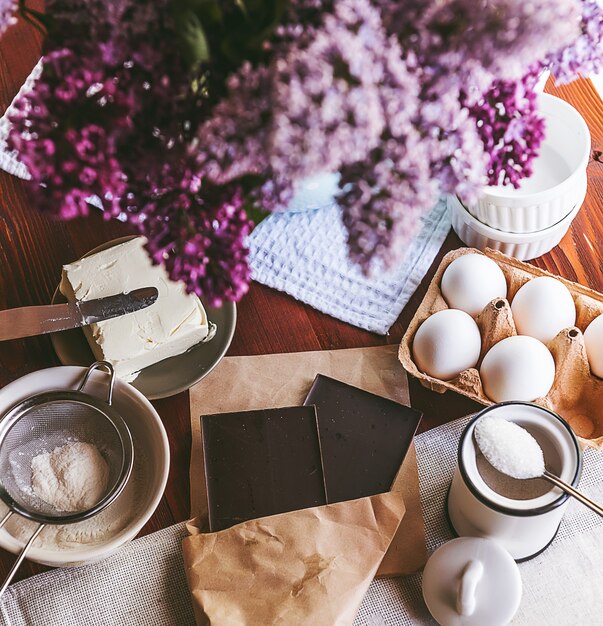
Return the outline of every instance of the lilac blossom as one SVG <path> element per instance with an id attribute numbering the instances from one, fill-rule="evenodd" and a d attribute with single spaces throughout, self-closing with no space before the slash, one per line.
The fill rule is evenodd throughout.
<path id="1" fill-rule="evenodd" d="M 213 183 L 222 184 L 242 175 L 258 175 L 263 181 L 256 196 L 262 199 L 265 208 L 280 207 L 291 195 L 293 182 L 323 171 L 337 171 L 342 165 L 363 159 L 378 143 L 385 126 L 386 108 L 395 109 L 398 119 L 391 122 L 400 125 L 408 123 L 419 88 L 406 70 L 397 39 L 387 36 L 381 26 L 379 14 L 367 1 L 339 0 L 334 15 L 326 15 L 322 26 L 316 29 L 311 41 L 296 42 L 275 56 L 270 66 L 253 67 L 247 62 L 227 80 L 228 95 L 214 107 L 211 118 L 200 126 L 197 135 L 198 158 L 201 170 Z M 395 102 L 402 102 L 408 106 L 397 106 Z"/>
<path id="2" fill-rule="evenodd" d="M 240 70 L 228 78 L 226 82 L 228 93 L 214 108 L 210 117 L 200 125 L 197 134 L 196 157 L 200 167 L 200 172 L 216 185 L 224 184 L 244 175 L 257 175 L 265 173 L 269 166 L 267 149 L 269 130 L 267 123 L 271 114 L 271 73 L 267 67 L 262 66 L 255 68 L 249 63 L 244 63 Z"/>
<path id="3" fill-rule="evenodd" d="M 323 24 L 316 28 L 310 42 L 298 40 L 274 59 L 271 66 L 254 68 L 246 63 L 235 78 L 228 81 L 230 92 L 226 99 L 218 104 L 211 119 L 200 127 L 198 135 L 200 157 L 204 162 L 202 169 L 213 181 L 232 180 L 233 162 L 237 170 L 259 175 L 262 182 L 252 195 L 262 208 L 272 209 L 284 206 L 294 190 L 292 183 L 319 172 L 338 170 L 342 165 L 364 160 L 371 149 L 377 146 L 386 127 L 395 136 L 402 138 L 416 110 L 419 86 L 406 69 L 398 41 L 384 32 L 377 12 L 366 2 L 338 2 L 335 14 L 326 16 Z M 248 84 L 255 90 L 262 84 L 261 95 L 249 93 Z"/>
<path id="4" fill-rule="evenodd" d="M 243 198 L 239 189 L 220 189 L 201 195 L 195 183 L 179 193 L 168 202 L 155 202 L 146 206 L 138 224 L 140 232 L 148 238 L 147 248 L 155 263 L 163 263 L 171 277 L 184 281 L 187 291 L 202 295 L 206 304 L 213 307 L 220 307 L 225 300 L 237 301 L 247 292 L 250 279 L 250 274 L 247 262 L 248 249 L 244 243 L 252 225 L 243 209 Z"/>
<path id="5" fill-rule="evenodd" d="M 531 176 L 533 160 L 537 156 L 544 137 L 544 120 L 538 115 L 537 98 L 534 88 L 538 75 L 536 71 L 531 71 L 520 81 L 496 80 L 482 99 L 471 107 L 471 112 L 488 156 L 487 172 L 490 185 L 510 184 L 517 188 L 522 178 Z"/>
<path id="6" fill-rule="evenodd" d="M 569 44 L 578 34 L 578 2 L 553 0 L 484 0 L 478 4 L 473 0 L 444 0 L 426 3 L 421 0 L 379 0 L 378 4 L 382 7 L 383 19 L 390 31 L 398 34 L 407 48 L 414 50 L 422 63 L 431 66 L 456 67 L 459 71 L 459 78 L 467 82 L 467 68 L 479 67 L 500 78 L 520 78 L 529 66 L 561 46 Z"/>
<path id="7" fill-rule="evenodd" d="M 265 211 L 270 211 L 285 207 L 293 195 L 293 180 L 278 179 L 269 163 L 270 143 L 270 125 L 272 102 L 272 75 L 268 67 L 262 66 L 254 67 L 249 63 L 244 63 L 240 69 L 226 80 L 227 94 L 215 106 L 209 118 L 200 124 L 196 134 L 194 154 L 200 174 L 213 184 L 222 185 L 237 180 L 245 187 L 251 201 Z"/>
<path id="8" fill-rule="evenodd" d="M 250 227 L 242 211 L 240 195 L 223 191 L 208 197 L 199 196 L 200 179 L 189 153 L 189 133 L 193 131 L 195 100 L 190 93 L 191 78 L 165 32 L 158 30 L 164 16 L 133 0 L 122 0 L 115 3 L 74 1 L 53 3 L 55 19 L 65 27 L 65 35 L 57 38 L 69 42 L 70 48 L 58 48 L 56 35 L 50 34 L 42 74 L 31 93 L 24 96 L 14 117 L 8 144 L 19 151 L 21 159 L 32 175 L 32 190 L 40 207 L 66 220 L 89 213 L 88 199 L 93 195 L 101 199 L 105 218 L 116 217 L 132 223 L 148 240 L 147 247 L 154 261 L 164 263 L 172 279 L 185 281 L 187 289 L 215 304 L 223 298 L 237 299 L 245 292 L 250 278 L 245 261 L 247 251 L 242 242 Z"/>
<path id="9" fill-rule="evenodd" d="M 572 81 L 580 75 L 587 76 L 597 73 L 603 69 L 603 9 L 596 0 L 582 0 L 581 5 L 582 11 L 580 23 L 580 35 L 569 45 L 549 56 L 548 65 L 557 82 L 561 84 Z"/>
<path id="10" fill-rule="evenodd" d="M 423 101 L 417 123 L 424 141 L 428 147 L 427 156 L 429 160 L 432 175 L 437 181 L 441 190 L 446 193 L 457 194 L 466 202 L 474 202 L 479 194 L 479 190 L 487 181 L 485 172 L 487 161 L 484 147 L 477 130 L 475 122 L 470 118 L 469 111 L 460 100 L 458 92 L 442 92 L 436 100 L 431 97 Z"/>
<path id="11" fill-rule="evenodd" d="M 16 24 L 16 14 L 18 7 L 18 0 L 0 0 L 0 35 L 12 25 Z"/>
<path id="12" fill-rule="evenodd" d="M 564 26 L 558 28 L 557 37 L 568 41 L 574 31 L 571 7 L 557 7 L 550 2 L 539 3 L 540 15 L 532 14 L 534 3 L 527 2 L 486 3 L 485 10 L 476 16 L 474 3 L 461 1 L 435 3 L 426 9 L 424 3 L 403 2 L 395 5 L 404 19 L 400 24 L 402 45 L 407 42 L 405 57 L 409 74 L 420 84 L 418 111 L 413 123 L 421 136 L 421 152 L 429 168 L 420 188 L 426 192 L 409 193 L 405 173 L 412 171 L 409 163 L 400 164 L 399 168 L 385 166 L 401 162 L 382 148 L 373 152 L 378 158 L 363 163 L 366 175 L 360 176 L 361 167 L 343 168 L 342 183 L 347 186 L 339 201 L 344 205 L 344 222 L 349 233 L 348 242 L 351 257 L 369 272 L 377 259 L 386 267 L 399 260 L 402 241 L 412 233 L 420 215 L 434 203 L 436 183 L 441 191 L 458 194 L 465 202 L 475 202 L 483 186 L 489 182 L 488 175 L 504 154 L 509 172 L 505 182 L 530 174 L 530 165 L 543 138 L 538 118 L 516 112 L 512 126 L 496 145 L 498 151 L 491 158 L 487 151 L 494 147 L 485 141 L 483 121 L 479 129 L 469 105 L 481 100 L 483 92 L 487 92 L 495 73 L 513 75 L 551 48 L 551 43 L 534 34 L 551 30 L 546 17 L 553 10 L 565 19 Z M 513 8 L 526 19 L 512 21 L 515 31 L 511 31 L 501 19 L 501 7 L 509 11 Z M 387 183 L 376 184 L 377 172 L 388 173 Z M 521 127 L 526 131 L 526 143 L 515 134 Z M 396 17 L 395 12 L 390 12 L 388 26 L 391 30 Z M 399 216 L 401 207 L 405 207 L 406 220 Z M 415 7 L 414 22 L 407 10 Z M 498 119 L 499 129 L 505 119 Z M 385 8 L 383 15 L 388 19 L 388 12 Z M 467 31 L 475 33 L 467 39 Z"/>
<path id="13" fill-rule="evenodd" d="M 390 137 L 383 141 L 380 147 L 372 151 L 365 161 L 342 167 L 338 201 L 342 209 L 343 222 L 348 234 L 347 243 L 350 258 L 368 275 L 374 275 L 393 266 L 402 259 L 406 251 L 406 244 L 418 228 L 421 216 L 434 205 L 437 199 L 437 185 L 431 174 L 427 145 L 414 129 L 410 129 L 405 141 Z"/>
<path id="14" fill-rule="evenodd" d="M 106 215 L 127 221 L 148 238 L 148 249 L 155 263 L 164 263 L 170 275 L 214 305 L 241 297 L 250 283 L 245 239 L 251 228 L 243 207 L 251 202 L 266 210 L 284 209 L 301 180 L 318 173 L 340 171 L 340 202 L 350 257 L 367 273 L 383 271 L 399 260 L 422 215 L 434 204 L 440 192 L 453 193 L 471 203 L 485 184 L 516 184 L 529 173 L 543 137 L 542 120 L 538 117 L 531 69 L 548 60 L 560 78 L 600 67 L 602 18 L 594 0 L 483 0 L 478 5 L 472 0 L 289 0 L 283 22 L 265 39 L 252 55 L 237 62 L 217 54 L 197 67 L 201 74 L 191 74 L 178 48 L 167 0 L 48 0 L 46 7 L 54 20 L 46 47 L 43 73 L 32 93 L 20 100 L 9 140 L 33 175 L 32 190 L 42 208 L 65 219 L 88 213 L 87 197 L 101 197 Z M 239 3 L 229 1 L 228 11 L 238 11 Z M 13 7 L 14 1 L 0 0 L 0 7 Z"/>
<path id="15" fill-rule="evenodd" d="M 11 116 L 12 128 L 8 138 L 9 147 L 18 151 L 22 162 L 26 165 L 34 181 L 32 189 L 40 209 L 49 211 L 64 219 L 87 215 L 90 210 L 85 199 L 93 194 L 103 199 L 109 216 L 119 213 L 119 195 L 125 190 L 125 175 L 119 165 L 116 155 L 116 133 L 109 133 L 107 126 L 109 116 L 92 118 L 77 125 L 70 122 L 74 114 L 74 103 L 79 103 L 83 110 L 90 108 L 91 100 L 104 97 L 106 87 L 102 73 L 74 55 L 72 51 L 64 49 L 52 52 L 45 57 L 43 73 L 33 90 L 16 103 L 17 112 Z M 95 97 L 86 95 L 93 84 L 97 86 Z"/>
<path id="16" fill-rule="evenodd" d="M 396 39 L 388 40 L 382 28 L 379 13 L 365 0 L 354 2 L 345 0 L 336 3 L 335 14 L 325 16 L 324 22 L 307 47 L 292 46 L 285 55 L 274 62 L 275 81 L 271 141 L 271 165 L 278 178 L 291 177 L 298 180 L 323 171 L 337 171 L 343 164 L 358 161 L 377 145 L 386 125 L 379 86 L 387 80 L 387 74 L 400 69 L 403 75 L 396 85 L 400 88 L 399 98 L 404 99 L 406 71 L 403 63 L 391 69 L 386 66 L 390 44 L 398 46 Z"/>

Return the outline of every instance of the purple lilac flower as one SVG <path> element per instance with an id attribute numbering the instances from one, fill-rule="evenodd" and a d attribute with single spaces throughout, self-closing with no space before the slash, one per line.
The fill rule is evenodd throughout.
<path id="1" fill-rule="evenodd" d="M 138 2 L 126 1 L 110 4 L 94 0 L 75 0 L 59 2 L 54 0 L 49 3 L 55 26 L 49 35 L 42 74 L 31 93 L 25 95 L 18 104 L 18 113 L 12 118 L 13 128 L 7 141 L 18 151 L 33 177 L 32 189 L 42 208 L 64 218 L 88 214 L 86 197 L 96 196 L 102 199 L 106 217 L 122 215 L 122 200 L 128 186 L 137 175 L 130 146 L 147 149 L 156 155 L 166 146 L 152 132 L 170 134 L 180 118 L 175 96 L 179 91 L 177 65 L 171 62 L 169 72 L 177 80 L 171 80 L 161 73 L 161 61 L 174 61 L 164 51 L 142 39 L 127 41 L 128 25 L 119 23 L 110 28 L 110 14 L 118 7 L 132 11 Z M 57 44 L 65 40 L 70 48 L 58 48 Z M 163 152 L 156 162 L 161 163 L 165 157 Z M 170 86 L 174 93 L 165 93 Z"/>
<path id="2" fill-rule="evenodd" d="M 542 123 L 535 113 L 535 101 L 526 93 L 533 88 L 522 79 L 508 79 L 501 84 L 501 77 L 512 77 L 522 73 L 561 41 L 569 41 L 576 31 L 576 4 L 543 0 L 532 1 L 506 0 L 485 2 L 477 12 L 473 1 L 452 0 L 426 5 L 415 0 L 393 4 L 384 0 L 384 19 L 390 29 L 397 29 L 406 45 L 417 55 L 416 69 L 422 86 L 420 116 L 417 123 L 427 141 L 431 141 L 432 173 L 438 180 L 443 191 L 457 194 L 467 202 L 474 202 L 483 184 L 495 181 L 516 183 L 531 172 L 531 165 L 542 140 Z M 504 100 L 497 109 L 495 93 Z"/>
<path id="3" fill-rule="evenodd" d="M 164 263 L 172 279 L 185 281 L 187 289 L 195 292 L 211 304 L 223 299 L 240 298 L 250 281 L 245 261 L 247 252 L 241 241 L 250 229 L 237 194 L 227 193 L 199 196 L 200 179 L 189 154 L 189 135 L 194 131 L 196 99 L 190 91 L 191 77 L 171 41 L 168 18 L 161 11 L 164 4 L 122 0 L 108 4 L 102 0 L 52 0 L 56 28 L 50 31 L 42 75 L 31 92 L 19 102 L 8 144 L 17 150 L 33 177 L 32 188 L 40 207 L 64 219 L 88 214 L 87 198 L 97 196 L 102 200 L 105 218 L 116 217 L 130 222 L 148 238 L 148 248 L 155 262 Z M 56 47 L 67 41 L 69 48 Z"/>
<path id="4" fill-rule="evenodd" d="M 396 39 L 388 40 L 382 27 L 378 11 L 366 0 L 336 2 L 334 15 L 325 15 L 324 21 L 307 47 L 292 46 L 285 55 L 274 61 L 274 107 L 271 138 L 271 166 L 277 177 L 298 180 L 323 171 L 337 171 L 342 165 L 363 159 L 377 144 L 386 125 L 379 86 L 385 83 L 388 72 L 401 70 L 405 79 L 406 75 L 404 64 L 390 68 L 385 65 L 390 58 L 401 58 Z M 398 79 L 396 85 L 400 89 L 399 98 L 404 100 L 406 83 Z M 396 46 L 397 55 L 386 55 L 391 45 Z"/>
<path id="5" fill-rule="evenodd" d="M 244 244 L 252 226 L 243 209 L 243 200 L 240 190 L 225 188 L 201 195 L 194 182 L 188 189 L 184 189 L 167 203 L 160 201 L 147 206 L 138 225 L 140 232 L 147 237 L 147 248 L 154 262 L 164 264 L 170 276 L 185 282 L 187 291 L 202 295 L 206 304 L 215 307 L 221 306 L 225 300 L 237 301 L 248 291 L 250 273 L 247 262 L 248 250 Z"/>
<path id="6" fill-rule="evenodd" d="M 219 185 L 227 183 L 244 175 L 257 175 L 265 173 L 269 165 L 267 149 L 271 106 L 271 74 L 269 68 L 262 66 L 255 68 L 245 62 L 238 72 L 230 76 L 226 82 L 228 95 L 216 105 L 211 115 L 198 129 L 196 155 L 200 168 L 200 172 L 213 183 Z"/>
<path id="7" fill-rule="evenodd" d="M 342 190 L 338 197 L 344 225 L 347 231 L 347 245 L 351 260 L 358 264 L 365 275 L 374 275 L 393 266 L 402 259 L 407 249 L 406 244 L 418 228 L 421 216 L 434 205 L 437 198 L 437 184 L 431 176 L 427 145 L 412 128 L 403 142 L 391 137 L 384 141 L 380 147 L 372 151 L 365 161 L 342 167 L 340 186 Z"/>
<path id="8" fill-rule="evenodd" d="M 421 104 L 416 124 L 426 148 L 426 155 L 429 162 L 432 176 L 437 182 L 442 192 L 459 195 L 464 201 L 473 202 L 477 197 L 480 189 L 486 182 L 486 172 L 487 159 L 482 142 L 478 134 L 474 120 L 470 118 L 469 112 L 460 99 L 459 90 L 437 91 L 442 86 L 437 82 L 435 86 L 424 88 L 421 94 Z"/>
<path id="9" fill-rule="evenodd" d="M 522 179 L 531 175 L 533 162 L 538 153 L 544 137 L 544 120 L 538 115 L 536 94 L 533 89 L 539 75 L 535 71 L 531 71 L 520 81 L 504 80 L 496 80 L 481 100 L 475 104 L 470 109 L 489 160 L 487 171 L 490 185 L 510 184 L 517 188 Z"/>
<path id="10" fill-rule="evenodd" d="M 216 305 L 222 298 L 239 299 L 249 282 L 244 239 L 251 227 L 242 208 L 242 197 L 270 210 L 285 207 L 300 180 L 323 171 L 341 171 L 340 200 L 350 255 L 366 273 L 392 266 L 404 252 L 404 245 L 441 190 L 471 201 L 481 186 L 492 181 L 515 183 L 528 172 L 543 135 L 526 69 L 563 46 L 557 60 L 559 68 L 595 67 L 595 47 L 601 43 L 601 15 L 590 0 L 583 0 L 582 35 L 573 48 L 566 48 L 580 31 L 576 3 L 553 0 L 485 0 L 476 7 L 474 0 L 290 0 L 284 21 L 256 59 L 224 72 L 218 61 L 207 65 L 201 92 L 192 92 L 191 78 L 175 47 L 165 0 L 151 3 L 140 0 L 47 0 L 58 28 L 51 30 L 44 72 L 33 93 L 21 102 L 10 140 L 30 169 L 42 206 L 66 218 L 87 213 L 86 198 L 95 194 L 103 199 L 107 216 L 128 220 L 146 236 L 153 259 L 166 265 L 171 276 Z"/>
<path id="11" fill-rule="evenodd" d="M 0 35 L 12 25 L 16 24 L 16 14 L 18 7 L 18 0 L 0 0 Z"/>
<path id="12" fill-rule="evenodd" d="M 394 102 L 409 103 L 418 89 L 406 71 L 397 39 L 386 36 L 380 24 L 379 13 L 366 1 L 339 0 L 334 15 L 325 15 L 323 25 L 315 30 L 311 40 L 297 40 L 277 52 L 269 66 L 253 67 L 248 63 L 227 80 L 228 94 L 214 109 L 211 118 L 198 129 L 198 158 L 202 172 L 214 183 L 223 184 L 244 175 L 257 176 L 261 181 L 255 194 L 264 204 L 263 208 L 278 208 L 291 196 L 294 183 L 310 175 L 325 171 L 337 171 L 342 164 L 361 160 L 377 145 L 385 124 L 384 107 L 395 109 L 399 119 L 391 122 L 399 125 L 409 121 L 412 107 L 397 106 Z"/>
<path id="13" fill-rule="evenodd" d="M 22 162 L 27 166 L 34 182 L 32 189 L 39 207 L 66 219 L 88 214 L 89 208 L 84 199 L 94 194 L 104 199 L 109 216 L 119 212 L 118 197 L 125 189 L 125 175 L 117 161 L 115 135 L 107 133 L 107 123 L 110 118 L 91 117 L 88 122 L 82 119 L 79 125 L 71 121 L 77 113 L 72 106 L 77 102 L 82 107 L 81 114 L 91 107 L 92 99 L 106 97 L 105 76 L 68 50 L 56 50 L 45 57 L 43 74 L 32 91 L 16 103 L 17 111 L 11 118 L 13 126 L 8 138 L 9 147 L 18 151 Z M 94 98 L 85 95 L 93 84 L 98 87 Z"/>
<path id="14" fill-rule="evenodd" d="M 531 64 L 563 45 L 569 44 L 577 35 L 578 7 L 576 2 L 560 2 L 556 0 L 484 0 L 477 5 L 475 0 L 444 0 L 427 4 L 421 0 L 403 0 L 396 2 L 389 0 L 379 0 L 385 22 L 389 30 L 401 36 L 403 48 L 414 50 L 423 64 L 439 66 L 455 66 L 459 68 L 461 80 L 466 80 L 467 68 L 465 64 L 478 65 L 495 76 L 502 78 L 519 78 Z"/>
<path id="15" fill-rule="evenodd" d="M 202 123 L 197 131 L 194 154 L 200 174 L 213 184 L 222 185 L 238 180 L 244 187 L 251 201 L 265 211 L 272 211 L 286 206 L 293 194 L 293 182 L 291 178 L 278 180 L 269 163 L 272 101 L 272 83 L 270 69 L 264 66 L 253 67 L 250 63 L 244 63 L 241 68 L 226 80 L 227 95 L 217 103 L 208 119 Z"/>
<path id="16" fill-rule="evenodd" d="M 572 81 L 580 75 L 587 76 L 597 73 L 603 69 L 603 9 L 596 0 L 581 0 L 581 6 L 582 12 L 580 24 L 580 34 L 574 42 L 551 55 L 548 60 L 548 64 L 558 83 L 562 84 Z"/>

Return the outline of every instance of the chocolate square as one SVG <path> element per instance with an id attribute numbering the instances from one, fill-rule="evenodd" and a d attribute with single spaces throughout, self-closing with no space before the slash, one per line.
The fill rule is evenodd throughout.
<path id="1" fill-rule="evenodd" d="M 323 469 L 329 503 L 333 503 L 377 494 L 388 491 L 391 487 L 407 452 L 422 416 L 420 412 L 393 401 L 357 388 L 318 373 L 303 404 L 316 406 L 323 464 Z"/>
<path id="2" fill-rule="evenodd" d="M 201 417 L 210 531 L 217 531 L 250 519 L 326 504 L 326 497 L 315 411 L 314 406 L 303 406 L 207 415 Z"/>

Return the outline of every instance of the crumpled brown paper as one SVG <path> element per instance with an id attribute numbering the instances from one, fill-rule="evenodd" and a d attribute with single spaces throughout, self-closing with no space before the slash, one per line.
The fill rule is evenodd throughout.
<path id="1" fill-rule="evenodd" d="M 183 540 L 183 556 L 196 619 L 199 625 L 241 626 L 246 625 L 351 625 L 365 594 L 405 512 L 403 497 L 395 491 L 384 494 L 247 521 L 217 533 L 203 534 L 193 523 L 189 523 L 189 531 L 194 534 Z"/>
<path id="2" fill-rule="evenodd" d="M 191 517 L 199 517 L 202 530 L 207 530 L 207 503 L 200 418 L 204 414 L 297 405 L 302 404 L 318 372 L 406 405 L 410 404 L 406 373 L 397 358 L 398 345 L 389 346 L 226 358 L 205 378 L 190 390 L 192 442 L 190 474 L 191 502 Z M 424 525 L 421 510 L 418 473 L 414 445 L 412 445 L 391 489 L 402 493 L 407 511 L 396 535 L 377 572 L 376 577 L 398 576 L 415 572 L 422 568 L 427 558 Z"/>

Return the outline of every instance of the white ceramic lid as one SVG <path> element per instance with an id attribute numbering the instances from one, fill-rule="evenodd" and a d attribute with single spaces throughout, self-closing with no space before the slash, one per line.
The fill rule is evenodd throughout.
<path id="1" fill-rule="evenodd" d="M 492 539 L 469 537 L 461 537 L 453 540 L 438 548 L 429 559 L 424 569 L 422 585 L 424 600 L 431 614 L 441 626 L 502 626 L 509 623 L 519 607 L 522 591 L 522 583 L 517 565 L 511 556 L 502 546 Z"/>

